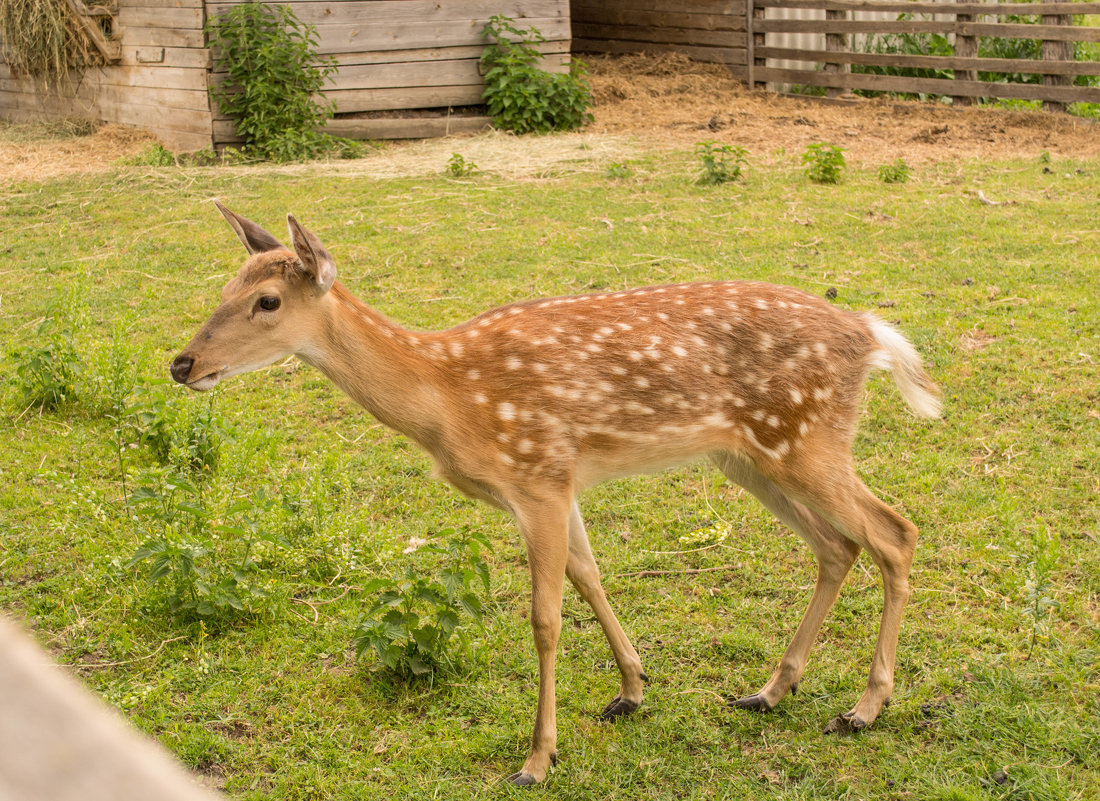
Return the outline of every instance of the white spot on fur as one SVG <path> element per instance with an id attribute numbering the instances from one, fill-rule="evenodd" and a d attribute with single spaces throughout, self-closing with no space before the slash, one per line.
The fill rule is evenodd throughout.
<path id="1" fill-rule="evenodd" d="M 790 394 L 793 402 L 797 405 L 803 403 L 803 396 L 800 390 L 794 388 L 790 390 Z"/>
<path id="2" fill-rule="evenodd" d="M 506 360 L 505 365 L 506 369 L 513 371 L 521 369 L 523 365 L 522 361 L 517 357 L 511 356 Z"/>
<path id="3" fill-rule="evenodd" d="M 521 454 L 528 454 L 533 450 L 534 444 L 530 439 L 523 439 L 516 443 L 516 451 Z"/>
<path id="4" fill-rule="evenodd" d="M 683 357 L 687 356 L 687 350 L 682 347 L 678 345 L 674 345 L 671 350 L 676 356 Z"/>
<path id="5" fill-rule="evenodd" d="M 467 371 L 467 378 L 470 380 L 478 380 L 480 377 L 480 371 L 475 369 Z"/>
<path id="6" fill-rule="evenodd" d="M 488 402 L 488 398 L 484 394 L 480 393 L 476 393 L 472 396 L 474 401 L 479 404 L 484 404 Z"/>
<path id="7" fill-rule="evenodd" d="M 497 408 L 498 416 L 505 421 L 513 421 L 516 417 L 517 411 L 514 404 L 507 402 L 501 402 Z"/>
<path id="8" fill-rule="evenodd" d="M 649 387 L 650 383 L 645 377 L 639 376 L 634 379 L 634 384 L 638 387 L 644 389 Z"/>
<path id="9" fill-rule="evenodd" d="M 452 341 L 449 345 L 449 349 L 451 356 L 456 358 L 460 357 L 463 353 L 464 347 L 461 343 L 456 341 Z"/>

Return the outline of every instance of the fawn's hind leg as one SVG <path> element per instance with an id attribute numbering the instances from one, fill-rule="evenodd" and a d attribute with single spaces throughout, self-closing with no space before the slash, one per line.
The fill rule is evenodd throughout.
<path id="1" fill-rule="evenodd" d="M 817 579 L 810 602 L 796 631 L 779 664 L 765 685 L 756 692 L 731 702 L 736 707 L 766 711 L 772 709 L 789 692 L 795 691 L 805 668 L 809 652 L 827 615 L 835 602 L 844 579 L 859 553 L 860 547 L 844 536 L 813 510 L 788 496 L 776 483 L 762 473 L 750 462 L 733 454 L 722 452 L 711 457 L 727 478 L 748 490 L 781 521 L 808 543 L 817 560 Z"/>

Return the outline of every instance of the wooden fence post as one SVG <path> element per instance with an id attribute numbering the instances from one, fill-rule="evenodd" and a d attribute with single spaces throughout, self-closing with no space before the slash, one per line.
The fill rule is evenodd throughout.
<path id="1" fill-rule="evenodd" d="M 845 52 L 849 49 L 847 34 L 838 34 L 826 33 L 825 40 L 826 51 Z M 846 73 L 850 72 L 849 64 L 830 63 L 826 61 L 823 67 L 823 71 L 829 73 Z M 844 20 L 848 18 L 847 11 L 826 10 L 826 20 Z M 830 97 L 835 97 L 850 90 L 846 88 L 827 87 L 826 94 Z"/>
<path id="2" fill-rule="evenodd" d="M 1043 61 L 1054 60 L 1061 60 L 1070 61 L 1074 60 L 1074 53 L 1073 42 L 1067 41 L 1054 41 L 1042 40 L 1040 57 Z M 1042 15 L 1040 21 L 1042 25 L 1072 25 L 1072 18 L 1067 15 Z M 1062 86 L 1072 84 L 1072 77 L 1063 75 L 1042 75 L 1043 84 L 1049 86 Z M 1043 100 L 1043 110 L 1052 111 L 1064 111 L 1066 107 L 1064 103 L 1055 101 Z"/>
<path id="3" fill-rule="evenodd" d="M 766 18 L 766 6 L 758 5 L 752 0 L 748 1 L 751 18 L 747 20 L 747 27 L 750 32 L 749 37 L 752 49 L 749 54 L 751 61 L 749 67 L 751 75 L 749 84 L 751 89 L 761 88 L 765 90 L 767 86 L 766 82 L 755 83 L 755 69 L 767 67 L 767 59 L 756 57 L 756 50 L 766 46 L 766 33 L 758 31 L 756 23 L 762 21 Z"/>
<path id="4" fill-rule="evenodd" d="M 748 89 L 751 91 L 755 89 L 754 71 L 755 65 L 755 50 L 754 27 L 753 23 L 754 17 L 754 0 L 746 0 L 745 22 L 746 32 L 746 60 L 747 74 L 746 81 Z"/>
<path id="5" fill-rule="evenodd" d="M 954 56 L 959 57 L 975 58 L 978 54 L 978 42 L 977 37 L 970 35 L 965 35 L 959 31 L 966 29 L 966 24 L 975 21 L 972 14 L 956 14 L 956 31 L 954 49 Z M 954 80 L 967 81 L 977 81 L 977 70 L 957 70 L 953 71 Z M 957 105 L 973 105 L 977 99 L 969 96 L 952 96 L 953 103 Z"/>

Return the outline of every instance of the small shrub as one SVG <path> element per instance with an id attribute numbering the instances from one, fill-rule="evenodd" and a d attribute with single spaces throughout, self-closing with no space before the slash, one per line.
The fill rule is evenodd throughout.
<path id="1" fill-rule="evenodd" d="M 705 141 L 696 144 L 696 154 L 702 162 L 702 172 L 696 182 L 702 185 L 717 185 L 741 179 L 743 166 L 746 162 L 747 151 L 743 148 L 719 143 L 712 141 Z"/>
<path id="2" fill-rule="evenodd" d="M 335 111 L 335 103 L 318 99 L 323 86 L 337 68 L 334 58 L 319 58 L 316 53 L 317 41 L 315 27 L 299 21 L 288 5 L 273 5 L 249 0 L 229 8 L 211 20 L 206 27 L 211 46 L 218 54 L 218 67 L 229 74 L 224 82 L 212 88 L 211 93 L 223 112 L 234 120 L 236 129 L 245 142 L 244 149 L 249 155 L 265 160 L 282 162 L 302 160 L 345 151 L 350 146 L 319 131 Z"/>
<path id="3" fill-rule="evenodd" d="M 543 56 L 532 44 L 544 43 L 545 39 L 535 27 L 526 30 L 515 27 L 513 19 L 498 15 L 490 19 L 482 32 L 494 42 L 482 53 L 481 63 L 485 71 L 483 97 L 495 126 L 521 134 L 575 129 L 591 121 L 592 96 L 583 63 L 575 59 L 571 60 L 569 74 L 549 73 L 536 66 Z M 509 36 L 520 40 L 513 42 Z"/>
<path id="4" fill-rule="evenodd" d="M 448 538 L 445 545 L 429 543 L 419 548 L 419 553 L 433 553 L 440 556 L 444 564 L 436 577 L 423 570 L 408 568 L 404 579 L 379 578 L 367 583 L 365 590 L 379 594 L 357 629 L 354 639 L 357 656 L 372 648 L 386 668 L 401 676 L 429 676 L 444 666 L 454 667 L 455 642 L 466 650 L 468 643 L 462 624 L 463 615 L 480 624 L 484 614 L 484 605 L 475 589 L 478 582 L 488 595 L 490 584 L 488 566 L 481 556 L 481 548 L 491 549 L 487 539 L 473 532 L 448 529 L 439 533 L 435 539 Z"/>
<path id="5" fill-rule="evenodd" d="M 898 158 L 891 164 L 879 166 L 878 174 L 881 181 L 888 184 L 893 184 L 904 183 L 908 181 L 910 176 L 910 171 L 908 166 L 902 158 Z"/>
<path id="6" fill-rule="evenodd" d="M 268 531 L 260 522 L 273 503 L 262 494 L 234 502 L 217 515 L 207 506 L 200 486 L 175 473 L 168 473 L 157 487 L 147 484 L 136 489 L 129 500 L 139 526 L 148 536 L 126 563 L 125 568 L 140 566 L 147 581 L 164 594 L 164 601 L 170 615 L 186 619 L 225 620 L 241 614 L 254 614 L 265 609 L 271 593 L 263 585 L 266 579 L 256 558 L 257 544 L 263 542 L 286 548 L 281 537 Z"/>
<path id="7" fill-rule="evenodd" d="M 827 143 L 821 142 L 809 145 L 801 160 L 808 178 L 815 183 L 835 185 L 840 182 L 843 171 L 846 165 L 842 149 Z"/>
<path id="8" fill-rule="evenodd" d="M 454 178 L 459 178 L 471 175 L 478 170 L 477 165 L 471 161 L 467 161 L 463 156 L 457 153 L 453 153 L 447 164 L 445 171 L 448 175 Z"/>
<path id="9" fill-rule="evenodd" d="M 146 145 L 140 153 L 119 159 L 119 163 L 126 166 L 152 166 L 156 167 L 173 166 L 177 163 L 175 155 L 158 143 L 153 142 Z"/>
<path id="10" fill-rule="evenodd" d="M 152 389 L 165 382 L 156 381 L 140 388 L 147 398 L 136 410 L 140 440 L 159 464 L 198 473 L 211 473 L 217 469 L 223 443 L 230 437 L 223 422 L 215 412 L 212 403 L 183 404 Z"/>
<path id="11" fill-rule="evenodd" d="M 78 384 L 83 374 L 83 363 L 76 350 L 72 329 L 59 321 L 58 310 L 52 310 L 39 325 L 36 331 L 36 339 L 32 344 L 13 350 L 12 357 L 16 363 L 15 378 L 23 397 L 23 403 L 47 411 L 53 411 L 77 399 L 78 395 Z"/>

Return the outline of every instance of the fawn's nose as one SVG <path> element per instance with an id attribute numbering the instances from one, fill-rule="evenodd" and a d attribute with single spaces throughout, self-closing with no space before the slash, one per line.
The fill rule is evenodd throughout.
<path id="1" fill-rule="evenodd" d="M 192 358 L 181 355 L 175 358 L 171 365 L 170 370 L 172 376 L 175 381 L 182 384 L 186 384 L 189 378 L 194 361 Z"/>

